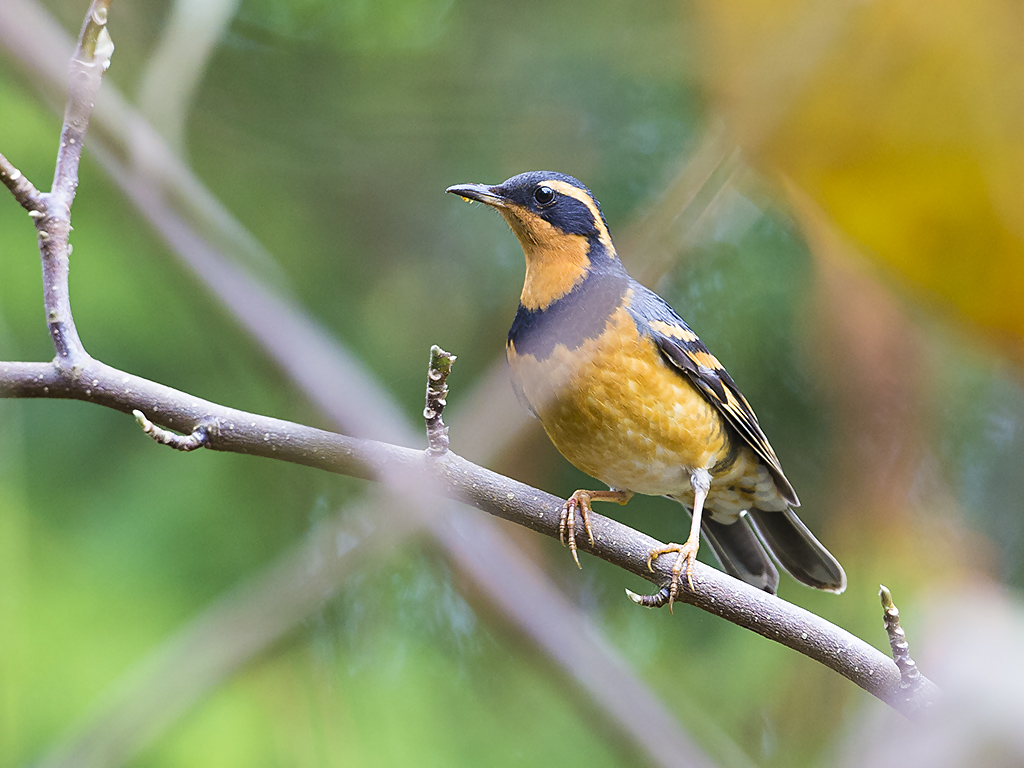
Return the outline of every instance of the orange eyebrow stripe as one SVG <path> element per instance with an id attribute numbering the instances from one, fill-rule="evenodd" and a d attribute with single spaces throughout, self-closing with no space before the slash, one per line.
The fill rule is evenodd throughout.
<path id="1" fill-rule="evenodd" d="M 585 191 L 565 182 L 557 180 L 545 180 L 544 184 L 557 192 L 580 201 L 589 209 L 598 233 L 599 240 L 610 253 L 614 253 L 614 247 L 608 230 L 599 209 L 594 201 Z"/>

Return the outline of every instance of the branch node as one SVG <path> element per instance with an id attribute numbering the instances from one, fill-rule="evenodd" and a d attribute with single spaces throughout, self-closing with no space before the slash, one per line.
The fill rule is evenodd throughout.
<path id="1" fill-rule="evenodd" d="M 136 409 L 132 413 L 140 427 L 157 442 L 183 452 L 189 452 L 209 444 L 209 431 L 207 426 L 201 423 L 197 425 L 189 435 L 180 435 L 158 426 L 149 421 L 141 411 Z"/>
<path id="2" fill-rule="evenodd" d="M 883 609 L 883 615 L 884 625 L 888 635 L 894 661 L 899 669 L 901 678 L 900 690 L 909 696 L 921 686 L 923 679 L 916 663 L 910 656 L 909 647 L 904 630 L 900 627 L 899 612 L 893 601 L 890 590 L 885 585 L 880 585 L 879 595 Z"/>
<path id="3" fill-rule="evenodd" d="M 447 453 L 449 449 L 449 429 L 443 422 L 442 416 L 446 401 L 448 389 L 446 381 L 456 356 L 443 350 L 438 345 L 432 345 L 431 350 L 426 392 L 426 405 L 423 413 L 425 421 L 428 444 L 426 451 L 429 457 L 437 458 Z"/>

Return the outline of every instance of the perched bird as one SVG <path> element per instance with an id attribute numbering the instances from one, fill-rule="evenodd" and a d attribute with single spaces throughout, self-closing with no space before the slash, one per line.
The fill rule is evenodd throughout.
<path id="1" fill-rule="evenodd" d="M 648 567 L 659 555 L 676 554 L 667 596 L 671 608 L 684 572 L 692 590 L 692 569 L 701 529 L 727 573 L 774 594 L 780 578 L 769 554 L 798 581 L 816 588 L 842 593 L 846 582 L 844 570 L 793 512 L 799 501 L 752 410 L 731 377 L 690 328 L 663 299 L 630 277 L 619 260 L 598 202 L 580 181 L 564 174 L 542 171 L 519 174 L 496 186 L 462 183 L 445 191 L 498 210 L 522 244 L 526 260 L 526 275 L 518 309 L 507 339 L 507 354 L 516 395 L 540 420 L 551 441 L 572 464 L 609 486 L 609 490 L 576 490 L 563 506 L 560 531 L 577 564 L 576 513 L 593 544 L 589 517 L 591 501 L 627 502 L 634 493 L 669 496 L 691 511 L 692 521 L 688 540 L 649 552 Z M 655 596 L 644 599 L 644 604 L 662 604 Z"/>

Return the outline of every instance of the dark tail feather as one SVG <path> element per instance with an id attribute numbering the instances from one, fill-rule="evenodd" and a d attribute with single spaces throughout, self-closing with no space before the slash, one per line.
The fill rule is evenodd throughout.
<path id="1" fill-rule="evenodd" d="M 846 586 L 846 577 L 841 565 L 815 537 L 791 509 L 781 512 L 750 509 L 747 515 L 765 546 L 780 565 L 795 579 L 811 587 L 837 593 L 843 592 Z"/>
<path id="2" fill-rule="evenodd" d="M 727 573 L 758 588 L 774 594 L 778 591 L 779 573 L 749 524 L 742 518 L 731 524 L 719 523 L 705 516 L 701 522 L 704 535 L 724 569 Z"/>

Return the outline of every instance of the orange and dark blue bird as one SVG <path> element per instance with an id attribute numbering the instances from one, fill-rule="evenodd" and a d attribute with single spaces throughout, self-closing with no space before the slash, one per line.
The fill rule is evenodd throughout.
<path id="1" fill-rule="evenodd" d="M 552 442 L 572 464 L 608 486 L 609 490 L 576 490 L 563 505 L 560 532 L 578 566 L 576 513 L 593 544 L 589 517 L 593 500 L 626 503 L 634 493 L 669 496 L 691 511 L 691 529 L 686 541 L 649 552 L 648 567 L 661 555 L 675 554 L 671 584 L 659 595 L 637 599 L 647 606 L 675 600 L 684 573 L 692 590 L 692 567 L 702 531 L 727 573 L 774 594 L 780 577 L 772 559 L 804 585 L 839 593 L 846 587 L 845 571 L 793 512 L 800 503 L 751 407 L 727 371 L 667 302 L 628 275 L 616 252 L 598 202 L 581 182 L 564 174 L 542 171 L 519 174 L 496 186 L 462 183 L 445 191 L 495 208 L 511 227 L 526 255 L 526 275 L 518 309 L 507 339 L 507 355 L 516 396 L 539 419 Z"/>

